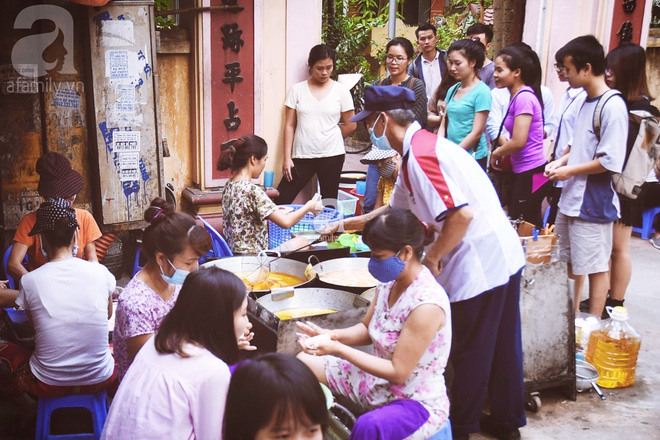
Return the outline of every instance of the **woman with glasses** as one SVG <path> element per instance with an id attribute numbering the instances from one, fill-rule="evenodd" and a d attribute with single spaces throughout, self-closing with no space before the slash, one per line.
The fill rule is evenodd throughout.
<path id="1" fill-rule="evenodd" d="M 386 46 L 386 67 L 390 76 L 376 82 L 374 85 L 381 86 L 386 86 L 391 85 L 405 87 L 413 90 L 415 97 L 415 102 L 412 109 L 415 115 L 415 119 L 421 124 L 424 129 L 434 129 L 428 126 L 428 112 L 427 105 L 428 101 L 425 85 L 423 81 L 410 75 L 409 68 L 413 61 L 414 51 L 412 43 L 408 39 L 401 37 L 396 37 L 388 42 Z M 379 171 L 376 164 L 370 164 L 367 171 L 365 195 L 363 203 L 363 212 L 367 213 L 374 209 L 377 199 L 378 191 Z"/>
<path id="2" fill-rule="evenodd" d="M 300 191 L 316 173 L 319 182 L 322 198 L 337 199 L 340 176 L 345 156 L 344 139 L 354 133 L 357 124 L 348 120 L 354 115 L 353 100 L 348 89 L 330 78 L 335 66 L 335 52 L 329 45 L 321 44 L 313 47 L 309 53 L 308 62 L 310 78 L 294 85 L 290 90 L 285 101 L 284 158 L 282 169 L 283 177 L 277 188 L 281 195 L 274 201 L 278 204 L 287 204 L 292 202 Z"/>
<path id="3" fill-rule="evenodd" d="M 449 73 L 459 82 L 448 90 L 446 102 L 446 116 L 441 123 L 439 133 L 469 152 L 485 171 L 488 152 L 484 131 L 491 106 L 491 95 L 490 88 L 479 78 L 479 72 L 483 65 L 485 58 L 485 47 L 480 42 L 469 39 L 464 39 L 453 42 L 448 51 L 448 61 Z"/>
<path id="4" fill-rule="evenodd" d="M 409 88 L 415 92 L 415 103 L 412 109 L 415 115 L 416 119 L 423 127 L 427 128 L 427 97 L 423 81 L 413 77 L 408 74 L 408 70 L 413 60 L 414 54 L 414 49 L 412 44 L 408 39 L 401 37 L 396 37 L 388 42 L 386 46 L 386 67 L 390 76 L 379 81 L 376 85 L 382 86 L 389 85 L 400 86 Z"/>

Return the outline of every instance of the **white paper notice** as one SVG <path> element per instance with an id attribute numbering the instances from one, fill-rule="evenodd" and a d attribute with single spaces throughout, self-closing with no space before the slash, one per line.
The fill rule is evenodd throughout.
<path id="1" fill-rule="evenodd" d="M 138 180 L 139 176 L 139 152 L 119 152 L 118 155 L 119 161 L 120 181 L 131 181 Z"/>
<path id="2" fill-rule="evenodd" d="M 111 80 L 116 79 L 122 79 L 129 78 L 129 60 L 128 51 L 124 50 L 108 50 L 106 53 L 106 76 L 110 77 Z"/>
<path id="3" fill-rule="evenodd" d="M 139 153 L 140 149 L 140 131 L 113 131 L 113 151 L 118 153 L 123 152 L 135 152 Z"/>
<path id="4" fill-rule="evenodd" d="M 115 93 L 119 96 L 115 104 L 116 111 L 120 113 L 133 113 L 135 110 L 135 86 L 132 84 L 115 84 Z"/>

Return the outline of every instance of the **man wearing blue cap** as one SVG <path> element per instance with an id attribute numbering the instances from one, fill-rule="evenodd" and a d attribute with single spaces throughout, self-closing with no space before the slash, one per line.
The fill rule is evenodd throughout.
<path id="1" fill-rule="evenodd" d="M 426 250 L 424 262 L 447 292 L 451 303 L 453 337 L 450 359 L 455 374 L 450 392 L 451 404 L 450 416 L 454 439 L 469 438 L 470 433 L 485 430 L 500 439 L 516 439 L 521 437 L 518 428 L 526 424 L 524 409 L 524 391 L 519 303 L 521 269 L 524 265 L 524 255 L 519 239 L 502 209 L 495 191 L 487 176 L 467 152 L 450 141 L 422 129 L 411 110 L 415 100 L 414 93 L 405 87 L 375 86 L 365 89 L 365 109 L 350 120 L 355 121 L 365 119 L 374 145 L 380 148 L 394 148 L 402 157 L 402 166 L 389 204 L 368 214 L 344 220 L 336 227 L 359 231 L 368 220 L 392 208 L 410 209 L 418 218 L 438 231 L 434 241 Z M 490 416 L 481 415 L 487 390 L 490 398 Z"/>

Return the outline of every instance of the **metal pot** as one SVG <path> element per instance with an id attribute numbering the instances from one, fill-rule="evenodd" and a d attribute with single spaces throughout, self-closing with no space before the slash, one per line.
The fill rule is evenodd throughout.
<path id="1" fill-rule="evenodd" d="M 307 279 L 305 275 L 306 264 L 301 262 L 283 258 L 268 257 L 270 264 L 270 271 L 283 273 L 295 276 L 305 280 L 307 280 L 291 287 L 301 287 L 310 284 L 316 278 Z M 223 258 L 203 264 L 202 267 L 216 267 L 227 270 L 235 274 L 239 275 L 244 273 L 243 264 L 246 259 L 251 260 L 257 263 L 259 259 L 255 256 L 246 255 L 244 256 L 239 256 Z M 271 291 L 269 290 L 254 290 L 255 295 L 259 296 Z M 288 290 L 289 288 L 282 288 Z"/>
<path id="2" fill-rule="evenodd" d="M 296 321 L 310 321 L 324 328 L 344 328 L 362 322 L 369 305 L 368 301 L 352 293 L 335 289 L 317 288 L 291 288 L 286 292 L 266 294 L 255 301 L 251 299 L 248 300 L 248 313 L 253 324 L 256 338 L 257 328 L 263 333 L 271 332 L 274 340 L 255 345 L 261 350 L 267 351 L 272 350 L 294 354 L 300 351 L 297 334 Z M 281 311 L 302 308 L 336 309 L 338 312 L 298 318 L 281 320 L 274 314 Z"/>
<path id="3" fill-rule="evenodd" d="M 361 269 L 368 271 L 369 258 L 361 257 L 348 257 L 329 260 L 316 264 L 312 267 L 319 277 L 325 273 L 341 270 L 350 270 Z M 320 285 L 349 291 L 358 294 L 376 286 L 377 282 L 372 286 L 364 287 L 357 287 L 346 284 L 337 284 L 331 283 L 321 280 Z M 315 257 L 311 256 L 309 260 L 311 265 Z"/>

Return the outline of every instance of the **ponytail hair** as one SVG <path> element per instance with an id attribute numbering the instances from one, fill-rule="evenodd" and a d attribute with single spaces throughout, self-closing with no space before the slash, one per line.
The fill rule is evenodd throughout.
<path id="1" fill-rule="evenodd" d="M 188 214 L 176 211 L 173 205 L 162 198 L 156 197 L 144 212 L 144 220 L 151 224 L 144 230 L 142 238 L 142 246 L 145 256 L 150 260 L 155 258 L 156 252 L 161 252 L 171 260 L 178 254 L 182 253 L 189 244 L 198 256 L 206 255 L 211 248 L 211 240 L 207 231 L 201 226 L 197 225 L 194 218 Z"/>
<path id="2" fill-rule="evenodd" d="M 504 48 L 498 55 L 507 65 L 510 70 L 521 69 L 521 78 L 524 84 L 533 90 L 540 104 L 542 111 L 544 110 L 544 104 L 541 89 L 541 81 L 542 73 L 540 61 L 537 54 L 533 51 L 529 45 L 521 42 L 514 43 Z"/>
<path id="3" fill-rule="evenodd" d="M 254 156 L 257 159 L 262 159 L 268 153 L 268 147 L 264 139 L 253 134 L 249 134 L 239 138 L 233 142 L 226 144 L 221 147 L 221 154 L 218 162 L 217 169 L 221 171 L 229 169 L 233 172 L 239 171 L 247 165 L 250 158 Z"/>

